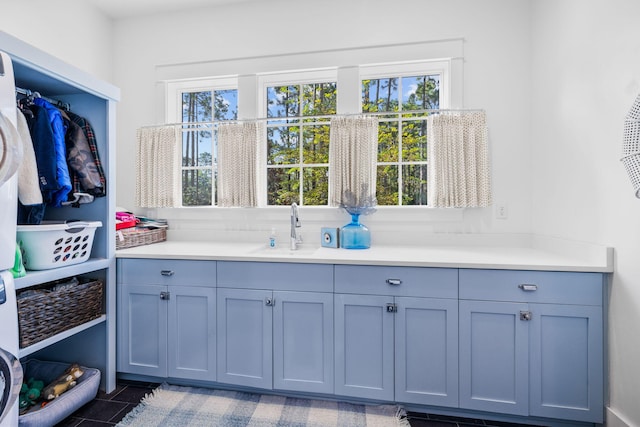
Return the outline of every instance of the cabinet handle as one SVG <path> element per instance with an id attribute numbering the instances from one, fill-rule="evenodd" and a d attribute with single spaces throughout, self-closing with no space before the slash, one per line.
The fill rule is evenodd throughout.
<path id="1" fill-rule="evenodd" d="M 396 286 L 401 284 L 402 282 L 402 280 L 398 279 L 386 279 L 386 283 L 390 285 L 394 285 Z"/>
<path id="2" fill-rule="evenodd" d="M 397 305 L 393 303 L 390 303 L 386 304 L 386 311 L 389 313 L 393 313 L 397 312 Z"/>
<path id="3" fill-rule="evenodd" d="M 532 312 L 530 311 L 520 311 L 520 320 L 526 321 L 530 321 L 532 318 Z"/>
<path id="4" fill-rule="evenodd" d="M 162 291 L 164 292 L 160 292 L 160 299 L 163 300 L 169 300 L 170 298 L 170 292 Z"/>
<path id="5" fill-rule="evenodd" d="M 265 298 L 265 305 L 268 306 L 275 306 L 275 298 L 270 297 L 266 297 L 268 298 Z"/>
<path id="6" fill-rule="evenodd" d="M 170 277 L 173 276 L 174 272 L 175 271 L 169 270 L 162 270 L 160 274 L 166 277 Z"/>
<path id="7" fill-rule="evenodd" d="M 519 284 L 518 286 L 521 290 L 530 292 L 538 290 L 537 289 L 537 285 L 535 284 Z"/>

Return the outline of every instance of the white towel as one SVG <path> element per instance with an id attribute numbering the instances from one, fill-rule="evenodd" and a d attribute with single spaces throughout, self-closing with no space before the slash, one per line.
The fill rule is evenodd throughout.
<path id="1" fill-rule="evenodd" d="M 136 206 L 149 208 L 156 207 L 179 207 L 181 198 L 181 152 L 180 129 L 174 126 L 166 126 L 162 127 L 142 128 L 137 131 L 136 183 Z"/>
<path id="2" fill-rule="evenodd" d="M 26 119 L 20 109 L 17 109 L 17 131 L 22 143 L 23 151 L 23 159 L 18 168 L 18 194 L 20 202 L 25 206 L 43 204 L 43 199 L 39 184 L 39 178 L 35 154 L 31 137 Z"/>

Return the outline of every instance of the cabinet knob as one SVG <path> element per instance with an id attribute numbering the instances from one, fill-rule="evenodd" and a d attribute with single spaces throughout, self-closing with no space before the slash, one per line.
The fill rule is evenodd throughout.
<path id="1" fill-rule="evenodd" d="M 401 284 L 402 282 L 402 280 L 400 279 L 394 279 L 390 278 L 385 280 L 387 284 L 396 286 Z"/>
<path id="2" fill-rule="evenodd" d="M 266 297 L 268 298 L 265 298 L 265 305 L 268 306 L 275 306 L 275 298 L 270 297 Z"/>
<path id="3" fill-rule="evenodd" d="M 160 274 L 166 277 L 170 277 L 173 276 L 174 272 L 175 271 L 169 270 L 162 270 Z"/>
<path id="4" fill-rule="evenodd" d="M 524 291 L 530 292 L 538 290 L 537 289 L 537 285 L 535 284 L 519 284 L 518 287 L 519 288 Z"/>
<path id="5" fill-rule="evenodd" d="M 160 299 L 163 300 L 169 300 L 170 298 L 170 292 L 162 291 L 164 292 L 160 292 Z"/>
<path id="6" fill-rule="evenodd" d="M 520 311 L 520 320 L 526 321 L 530 321 L 532 318 L 532 312 L 530 311 Z"/>
<path id="7" fill-rule="evenodd" d="M 386 304 L 386 311 L 389 313 L 393 313 L 397 312 L 397 305 L 393 303 L 390 303 Z"/>

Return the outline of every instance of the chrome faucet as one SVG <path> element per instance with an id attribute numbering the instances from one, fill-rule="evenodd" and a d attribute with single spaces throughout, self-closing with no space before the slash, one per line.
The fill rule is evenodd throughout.
<path id="1" fill-rule="evenodd" d="M 296 229 L 301 227 L 298 211 L 298 207 L 295 202 L 291 204 L 290 222 L 291 220 L 290 245 L 290 249 L 293 250 L 297 249 L 298 244 L 302 243 L 302 237 Z"/>

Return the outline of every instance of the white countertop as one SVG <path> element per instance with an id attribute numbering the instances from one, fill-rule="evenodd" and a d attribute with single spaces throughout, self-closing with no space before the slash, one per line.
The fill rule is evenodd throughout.
<path id="1" fill-rule="evenodd" d="M 302 245 L 299 250 L 291 251 L 288 247 L 268 248 L 266 244 L 188 241 L 169 241 L 115 251 L 117 258 L 141 258 L 275 262 L 404 266 L 528 270 L 592 272 L 613 272 L 613 249 L 608 247 L 562 242 L 555 239 L 543 239 L 535 238 L 532 246 L 483 246 L 479 245 L 435 246 L 376 246 L 362 250 L 333 249 L 307 245 Z"/>

